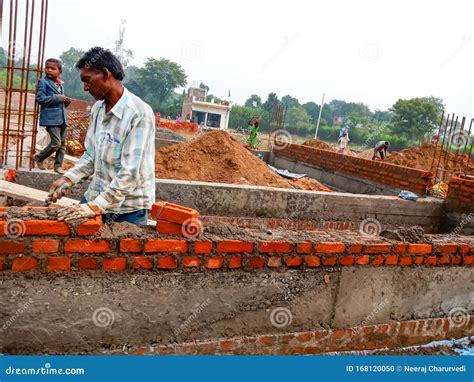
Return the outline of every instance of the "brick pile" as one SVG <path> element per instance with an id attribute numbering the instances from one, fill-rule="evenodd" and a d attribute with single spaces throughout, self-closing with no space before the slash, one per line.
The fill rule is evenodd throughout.
<path id="1" fill-rule="evenodd" d="M 202 232 L 202 224 L 199 218 L 200 216 L 198 211 L 187 207 L 163 201 L 160 201 L 153 204 L 151 212 L 151 218 L 156 220 L 156 231 L 162 234 L 181 236 L 191 238 L 196 238 L 200 236 Z"/>
<path id="2" fill-rule="evenodd" d="M 449 209 L 457 210 L 461 210 L 463 212 L 474 212 L 474 178 L 464 178 L 452 177 L 449 182 L 449 186 L 448 193 L 446 200 L 446 204 Z"/>

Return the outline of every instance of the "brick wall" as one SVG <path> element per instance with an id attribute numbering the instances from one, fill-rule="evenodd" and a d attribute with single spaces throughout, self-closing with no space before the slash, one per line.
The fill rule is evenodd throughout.
<path id="1" fill-rule="evenodd" d="M 142 269 L 166 272 L 170 270 L 187 270 L 205 271 L 242 269 L 247 271 L 296 269 L 303 270 L 325 267 L 357 267 L 398 266 L 406 267 L 427 266 L 472 266 L 474 262 L 474 237 L 456 237 L 456 243 L 451 236 L 432 235 L 433 244 L 411 244 L 386 240 L 373 236 L 367 236 L 341 231 L 336 238 L 322 232 L 319 240 L 278 240 L 268 241 L 262 240 L 244 241 L 234 237 L 211 240 L 194 240 L 158 234 L 150 230 L 150 238 L 105 239 L 100 236 L 102 222 L 100 217 L 74 228 L 70 227 L 65 223 L 52 220 L 0 220 L 0 270 L 8 272 L 22 272 L 36 270 L 43 272 L 82 270 L 130 271 Z"/>
<path id="2" fill-rule="evenodd" d="M 449 186 L 448 195 L 446 199 L 446 204 L 449 209 L 455 210 L 459 210 L 463 212 L 474 212 L 474 179 L 460 178 L 456 177 L 452 177 L 449 182 Z"/>
<path id="3" fill-rule="evenodd" d="M 427 171 L 419 170 L 378 161 L 374 161 L 340 154 L 334 152 L 301 145 L 289 144 L 288 146 L 275 152 L 275 155 L 296 161 L 316 166 L 329 171 L 334 171 L 369 180 L 370 181 L 387 185 L 394 188 L 408 190 L 416 193 L 422 195 L 426 194 L 427 190 L 431 187 L 433 174 Z"/>

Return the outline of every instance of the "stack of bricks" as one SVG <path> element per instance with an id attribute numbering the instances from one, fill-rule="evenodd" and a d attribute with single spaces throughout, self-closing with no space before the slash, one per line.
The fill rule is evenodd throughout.
<path id="1" fill-rule="evenodd" d="M 384 184 L 397 189 L 409 190 L 418 194 L 425 195 L 432 186 L 433 176 L 431 172 L 392 164 L 349 156 L 330 151 L 302 145 L 291 144 L 286 147 L 275 151 L 275 155 L 305 164 L 313 165 L 332 172 L 339 172 L 378 183 Z"/>
<path id="2" fill-rule="evenodd" d="M 373 237 L 355 237 L 344 233 L 338 234 L 338 239 L 331 238 L 295 241 L 239 240 L 235 238 L 222 238 L 218 240 L 172 239 L 158 235 L 150 229 L 150 237 L 117 239 L 103 239 L 100 234 L 102 226 L 101 217 L 83 223 L 74 231 L 65 223 L 52 220 L 0 220 L 0 270 L 18 272 L 37 270 L 43 272 L 78 270 L 96 270 L 117 271 L 152 270 L 165 272 L 170 270 L 195 271 L 282 271 L 289 270 L 310 271 L 324 268 L 397 266 L 404 267 L 471 267 L 474 263 L 474 237 L 456 237 L 432 235 L 433 244 L 390 242 Z"/>
<path id="3" fill-rule="evenodd" d="M 199 219 L 200 215 L 198 211 L 187 207 L 163 201 L 160 201 L 153 204 L 151 211 L 151 218 L 157 220 L 156 229 L 157 232 L 163 234 L 179 236 L 190 238 L 196 238 L 200 236 L 202 232 L 202 224 Z"/>
<path id="4" fill-rule="evenodd" d="M 464 178 L 452 177 L 449 182 L 448 194 L 446 199 L 446 203 L 449 208 L 455 210 L 459 210 L 463 212 L 474 212 L 474 178 Z"/>
<path id="5" fill-rule="evenodd" d="M 4 180 L 10 182 L 15 182 L 16 178 L 17 175 L 15 170 L 13 169 L 0 169 L 0 180 Z"/>

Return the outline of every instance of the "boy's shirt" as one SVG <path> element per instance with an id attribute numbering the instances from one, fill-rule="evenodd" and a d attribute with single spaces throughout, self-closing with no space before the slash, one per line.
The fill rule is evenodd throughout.
<path id="1" fill-rule="evenodd" d="M 40 105 L 40 120 L 39 122 L 41 126 L 60 126 L 67 125 L 67 116 L 64 101 L 64 91 L 62 82 L 56 82 L 44 76 L 39 82 L 37 91 L 36 100 Z"/>

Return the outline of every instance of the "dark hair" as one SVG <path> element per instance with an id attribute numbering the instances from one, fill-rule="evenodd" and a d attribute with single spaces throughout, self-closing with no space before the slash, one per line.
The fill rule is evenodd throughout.
<path id="1" fill-rule="evenodd" d="M 114 78 L 121 81 L 124 77 L 124 70 L 122 65 L 118 59 L 110 50 L 99 47 L 93 47 L 82 56 L 80 60 L 75 64 L 76 68 L 81 69 L 90 69 L 100 71 L 106 68 L 112 74 Z"/>
<path id="2" fill-rule="evenodd" d="M 61 73 L 62 71 L 62 62 L 58 59 L 54 58 L 50 58 L 45 61 L 45 64 L 49 62 L 56 64 L 56 65 Z"/>

